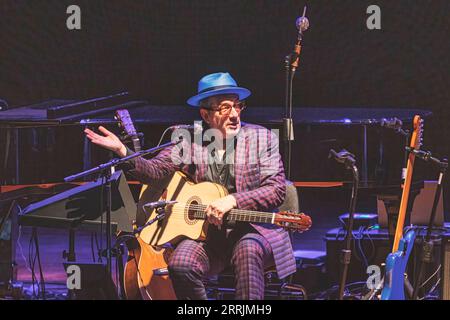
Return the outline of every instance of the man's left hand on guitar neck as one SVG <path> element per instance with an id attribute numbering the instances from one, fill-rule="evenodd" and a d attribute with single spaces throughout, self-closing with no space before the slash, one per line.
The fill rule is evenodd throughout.
<path id="1" fill-rule="evenodd" d="M 218 199 L 214 201 L 209 204 L 205 211 L 208 218 L 208 222 L 212 224 L 217 226 L 221 226 L 223 221 L 223 215 L 232 209 L 237 207 L 236 199 L 232 195 L 228 195 L 228 196 Z"/>

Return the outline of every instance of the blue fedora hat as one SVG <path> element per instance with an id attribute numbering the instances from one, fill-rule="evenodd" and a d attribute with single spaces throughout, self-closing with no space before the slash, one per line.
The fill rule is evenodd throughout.
<path id="1" fill-rule="evenodd" d="M 247 89 L 239 87 L 236 82 L 229 73 L 214 73 L 205 76 L 201 78 L 198 84 L 198 94 L 188 99 L 187 102 L 189 105 L 198 107 L 200 105 L 200 101 L 206 98 L 217 95 L 226 94 L 234 94 L 238 95 L 240 100 L 242 100 L 250 96 L 251 92 Z"/>

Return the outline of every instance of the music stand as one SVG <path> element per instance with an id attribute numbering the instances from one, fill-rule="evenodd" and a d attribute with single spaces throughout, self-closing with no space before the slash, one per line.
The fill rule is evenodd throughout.
<path id="1" fill-rule="evenodd" d="M 18 216 L 19 225 L 26 226 L 65 229 L 69 229 L 69 252 L 64 251 L 62 256 L 72 263 L 76 260 L 75 249 L 75 230 L 81 230 L 95 232 L 100 232 L 105 230 L 105 217 L 106 207 L 104 203 L 106 200 L 106 179 L 102 178 L 71 189 L 30 205 L 25 208 Z M 111 205 L 111 231 L 116 234 L 118 231 L 133 232 L 132 224 L 136 217 L 136 212 L 137 208 L 125 177 L 122 171 L 118 171 L 111 175 L 108 181 L 111 185 L 112 204 Z"/>
<path id="2" fill-rule="evenodd" d="M 106 200 L 105 189 L 106 179 L 99 179 L 68 190 L 38 202 L 29 205 L 18 215 L 18 221 L 20 225 L 28 226 L 52 228 L 73 229 L 98 232 L 96 231 L 100 231 L 104 222 L 105 206 L 99 199 Z M 122 171 L 117 171 L 108 179 L 112 186 L 111 224 L 113 232 L 122 231 L 129 232 L 133 231 L 132 224 L 136 217 L 136 212 L 137 208 L 125 177 Z"/>

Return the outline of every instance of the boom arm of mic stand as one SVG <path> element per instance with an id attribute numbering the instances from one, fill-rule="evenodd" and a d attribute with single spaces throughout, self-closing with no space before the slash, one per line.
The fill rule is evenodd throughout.
<path id="1" fill-rule="evenodd" d="M 99 172 L 103 172 L 105 170 L 123 163 L 127 161 L 137 157 L 155 153 L 159 151 L 177 144 L 181 142 L 181 140 L 174 142 L 170 142 L 157 147 L 152 148 L 140 151 L 128 156 L 121 158 L 115 158 L 110 161 L 93 168 L 65 178 L 64 179 L 65 182 L 69 182 L 83 177 L 89 175 Z"/>

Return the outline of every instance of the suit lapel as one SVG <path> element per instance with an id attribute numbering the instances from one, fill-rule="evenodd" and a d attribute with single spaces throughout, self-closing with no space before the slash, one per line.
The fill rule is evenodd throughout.
<path id="1" fill-rule="evenodd" d="M 244 127 L 242 127 L 238 135 L 237 140 L 235 155 L 235 165 L 234 169 L 235 171 L 235 175 L 236 191 L 239 192 L 245 191 L 243 186 L 244 176 L 243 177 L 244 172 L 246 157 L 246 152 L 247 138 Z"/>

